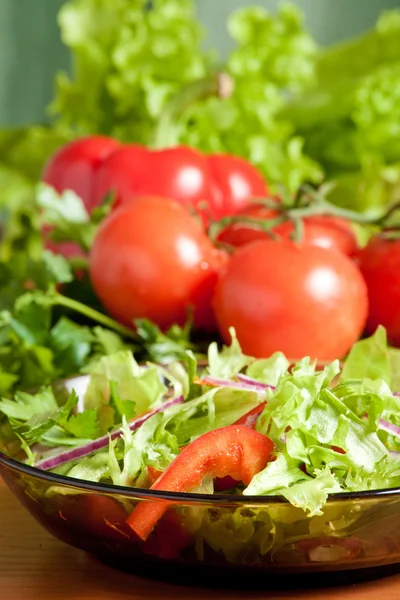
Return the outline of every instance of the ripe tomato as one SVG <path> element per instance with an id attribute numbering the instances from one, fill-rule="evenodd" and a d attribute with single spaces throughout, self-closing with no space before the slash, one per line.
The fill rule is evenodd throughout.
<path id="1" fill-rule="evenodd" d="M 93 180 L 95 172 L 106 158 L 119 147 L 119 143 L 114 139 L 103 136 L 91 136 L 75 140 L 61 147 L 50 159 L 45 166 L 42 176 L 42 181 L 52 186 L 60 193 L 66 190 L 73 190 L 82 200 L 89 211 L 98 206 L 102 198 L 95 199 L 93 195 Z"/>
<path id="2" fill-rule="evenodd" d="M 249 162 L 237 156 L 225 154 L 215 154 L 208 157 L 208 161 L 211 172 L 214 194 L 214 205 L 216 209 L 218 217 L 227 216 L 235 214 L 249 204 L 252 198 L 265 197 L 268 195 L 268 189 L 265 181 L 260 172 Z"/>
<path id="3" fill-rule="evenodd" d="M 208 157 L 191 148 L 182 146 L 156 151 L 151 151 L 139 146 L 125 146 L 110 156 L 101 166 L 97 172 L 94 185 L 95 189 L 94 196 L 97 203 L 112 189 L 116 195 L 116 205 L 130 201 L 135 197 L 146 195 L 153 195 L 173 198 L 202 214 L 205 224 L 211 219 L 218 219 L 225 215 L 232 215 L 244 206 L 254 197 L 264 197 L 267 193 L 266 183 L 255 167 L 242 158 L 230 155 L 212 155 Z"/>
<path id="4" fill-rule="evenodd" d="M 313 216 L 304 219 L 304 235 L 302 243 L 328 249 L 336 249 L 348 256 L 354 256 L 358 248 L 356 235 L 350 222 L 343 218 L 330 216 Z M 236 247 L 242 246 L 256 240 L 270 238 L 267 233 L 250 224 L 237 222 L 225 228 L 218 237 L 220 241 Z M 278 212 L 261 204 L 253 203 L 239 212 L 237 216 L 253 217 L 262 221 L 272 219 L 278 216 Z M 274 228 L 274 232 L 284 238 L 289 239 L 294 230 L 293 222 L 289 221 Z"/>
<path id="5" fill-rule="evenodd" d="M 93 188 L 94 175 L 103 160 L 120 146 L 117 141 L 108 137 L 100 136 L 91 136 L 75 140 L 61 147 L 48 161 L 42 174 L 42 181 L 53 187 L 57 192 L 61 193 L 66 190 L 72 190 L 80 197 L 89 212 L 99 205 L 102 199 L 94 199 Z M 61 254 L 68 258 L 76 256 L 85 256 L 84 252 L 73 242 L 54 242 L 48 238 L 53 228 L 47 226 L 42 229 L 42 236 L 46 248 L 57 254 Z"/>
<path id="6" fill-rule="evenodd" d="M 277 242 L 267 239 L 254 242 L 239 249 L 232 257 L 216 288 L 214 306 L 220 331 L 226 342 L 230 340 L 229 327 L 234 327 L 244 352 L 257 357 L 268 356 L 277 351 L 281 351 L 291 358 L 299 358 L 307 355 L 324 361 L 342 357 L 362 333 L 367 316 L 368 304 L 366 285 L 358 269 L 351 260 L 338 252 L 311 246 L 299 246 L 288 240 Z"/>
<path id="7" fill-rule="evenodd" d="M 214 210 L 209 166 L 206 157 L 191 148 L 182 146 L 153 152 L 138 146 L 125 146 L 108 158 L 99 169 L 95 179 L 95 197 L 97 202 L 112 189 L 116 195 L 116 205 L 130 202 L 133 198 L 147 195 L 162 196 L 175 199 L 188 206 L 196 209 L 201 213 L 213 217 L 217 216 Z"/>
<path id="8" fill-rule="evenodd" d="M 166 328 L 174 323 L 184 324 L 189 307 L 194 307 L 194 322 L 197 327 L 211 331 L 215 326 L 212 304 L 212 297 L 220 270 L 227 261 L 227 255 L 213 247 L 197 220 L 178 202 L 166 198 L 152 197 L 141 197 L 119 207 L 104 220 L 94 241 L 89 262 L 90 275 L 95 290 L 107 310 L 117 319 L 130 326 L 136 318 L 149 318 L 161 327 Z"/>
<path id="9" fill-rule="evenodd" d="M 389 342 L 395 346 L 400 346 L 400 239 L 388 239 L 381 236 L 374 236 L 359 254 L 359 266 L 367 284 L 370 307 L 366 331 L 372 334 L 380 323 L 386 328 Z"/>

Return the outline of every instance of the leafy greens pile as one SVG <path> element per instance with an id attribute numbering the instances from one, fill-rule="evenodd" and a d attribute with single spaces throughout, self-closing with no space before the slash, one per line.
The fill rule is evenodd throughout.
<path id="1" fill-rule="evenodd" d="M 390 202 L 398 199 L 400 191 L 400 145 L 399 141 L 400 103 L 400 10 L 383 12 L 374 29 L 359 37 L 320 51 L 317 58 L 314 83 L 305 94 L 294 97 L 284 109 L 282 115 L 294 124 L 298 133 L 306 139 L 305 152 L 321 165 L 328 177 L 336 181 L 337 185 L 332 198 L 339 204 L 350 206 L 358 210 L 378 213 Z"/>
<path id="2" fill-rule="evenodd" d="M 186 353 L 186 369 L 179 363 L 171 363 L 168 368 L 161 368 L 151 363 L 140 367 L 129 350 L 121 350 L 101 359 L 92 371 L 89 383 L 80 400 L 75 390 L 57 402 L 54 390 L 48 386 L 35 395 L 18 392 L 13 400 L 0 400 L 0 412 L 8 421 L 10 427 L 22 442 L 30 463 L 81 479 L 140 487 L 150 487 L 148 467 L 163 471 L 187 444 L 207 432 L 233 423 L 266 400 L 264 409 L 257 421 L 256 429 L 274 441 L 274 460 L 255 476 L 247 488 L 235 485 L 232 491 L 246 495 L 280 495 L 312 516 L 320 514 L 329 494 L 344 491 L 372 490 L 400 486 L 400 398 L 391 389 L 393 382 L 390 351 L 387 347 L 385 330 L 381 327 L 372 337 L 355 344 L 341 372 L 337 361 L 320 370 L 307 357 L 292 367 L 280 352 L 267 359 L 256 359 L 243 355 L 235 336 L 231 345 L 218 352 L 215 342 L 209 348 L 207 369 L 197 377 L 198 370 L 193 353 Z M 121 428 L 118 437 L 112 434 L 95 452 L 94 439 Z M 63 446 L 77 448 L 76 454 L 62 452 Z M 165 409 L 163 403 L 168 391 L 173 400 Z M 153 411 L 136 427 L 136 419 L 149 411 Z M 53 457 L 46 468 L 46 455 Z"/>
<path id="3" fill-rule="evenodd" d="M 10 395 L 17 389 L 29 389 L 89 368 L 96 357 L 132 346 L 140 359 L 167 360 L 180 357 L 190 345 L 188 329 L 173 328 L 166 336 L 148 322 L 140 322 L 135 335 L 105 316 L 92 291 L 86 274 L 80 280 L 71 276 L 79 267 L 43 252 L 40 230 L 42 210 L 52 214 L 62 239 L 79 234 L 87 247 L 97 225 L 70 196 L 61 198 L 59 205 L 48 195 L 37 195 L 37 185 L 45 160 L 63 143 L 79 135 L 99 133 L 149 145 L 188 143 L 207 151 L 226 151 L 244 155 L 260 167 L 271 184 L 283 184 L 293 192 L 305 181 L 319 182 L 324 171 L 338 182 L 331 195 L 339 203 L 376 212 L 394 197 L 399 184 L 400 163 L 398 138 L 399 94 L 397 73 L 400 65 L 400 12 L 384 13 L 374 30 L 357 39 L 321 51 L 305 28 L 299 9 L 288 3 L 274 16 L 260 6 L 239 10 L 230 16 L 227 27 L 236 46 L 222 65 L 214 53 L 203 50 L 204 33 L 198 22 L 193 0 L 114 0 L 67 0 L 59 14 L 60 35 L 72 53 L 72 73 L 57 75 L 55 97 L 51 105 L 51 124 L 0 132 L 0 393 Z M 228 77 L 222 90 L 220 73 Z"/>

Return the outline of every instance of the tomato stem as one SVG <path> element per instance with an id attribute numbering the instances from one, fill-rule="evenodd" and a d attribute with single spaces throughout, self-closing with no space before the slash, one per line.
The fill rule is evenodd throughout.
<path id="1" fill-rule="evenodd" d="M 55 293 L 52 300 L 53 305 L 63 306 L 65 308 L 70 309 L 114 331 L 124 337 L 137 341 L 137 336 L 133 330 L 122 325 L 110 317 L 78 301 L 58 293 Z"/>
<path id="2" fill-rule="evenodd" d="M 400 220 L 394 223 L 389 220 L 396 212 L 400 212 L 400 201 L 390 207 L 384 214 L 379 217 L 367 215 L 331 204 L 325 197 L 323 191 L 314 189 L 309 186 L 303 186 L 290 205 L 279 203 L 269 198 L 262 199 L 258 198 L 254 199 L 255 204 L 271 208 L 278 216 L 264 219 L 241 214 L 225 217 L 211 224 L 209 228 L 209 237 L 215 243 L 222 230 L 235 223 L 248 225 L 252 228 L 263 231 L 275 239 L 278 237 L 273 230 L 284 222 L 291 221 L 295 228 L 290 238 L 297 242 L 301 241 L 304 231 L 303 220 L 310 217 L 323 216 L 340 217 L 359 225 L 380 227 L 384 231 L 400 231 Z"/>
<path id="3" fill-rule="evenodd" d="M 175 95 L 171 99 L 165 108 L 162 115 L 158 121 L 153 133 L 151 147 L 157 149 L 177 145 L 179 141 L 179 132 L 177 126 L 177 122 L 183 113 L 196 102 L 200 100 L 215 96 L 222 99 L 227 98 L 232 94 L 234 86 L 231 76 L 224 72 L 217 72 L 205 78 L 193 82 L 184 87 Z"/>
<path id="4" fill-rule="evenodd" d="M 218 221 L 211 223 L 208 231 L 208 235 L 212 242 L 215 243 L 220 232 L 226 227 L 235 223 L 244 223 L 250 225 L 255 229 L 263 231 L 269 235 L 272 239 L 280 239 L 273 231 L 274 228 L 286 222 L 289 218 L 283 211 L 280 216 L 266 220 L 259 219 L 255 217 L 240 215 L 236 215 L 223 218 Z"/>

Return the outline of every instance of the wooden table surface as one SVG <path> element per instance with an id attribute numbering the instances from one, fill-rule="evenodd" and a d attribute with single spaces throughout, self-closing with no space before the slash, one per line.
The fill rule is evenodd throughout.
<path id="1" fill-rule="evenodd" d="M 250 591 L 210 589 L 199 589 L 154 582 L 115 571 L 99 563 L 83 552 L 59 542 L 44 531 L 14 498 L 0 478 L 0 599 L 5 600 L 107 600 L 128 598 L 132 600 L 143 600 L 147 599 L 170 600 L 178 598 L 184 600 L 230 600 L 242 598 L 250 599 L 287 600 L 295 598 L 302 600 L 400 600 L 400 574 L 371 582 L 342 587 L 295 591 Z"/>

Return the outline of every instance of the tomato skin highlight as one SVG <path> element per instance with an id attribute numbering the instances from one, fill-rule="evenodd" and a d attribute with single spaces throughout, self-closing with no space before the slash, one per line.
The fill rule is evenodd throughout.
<path id="1" fill-rule="evenodd" d="M 72 190 L 80 197 L 89 211 L 93 210 L 102 201 L 103 197 L 95 199 L 93 193 L 93 179 L 97 170 L 105 159 L 119 148 L 120 144 L 114 139 L 104 136 L 90 136 L 75 140 L 61 147 L 49 160 L 45 166 L 42 175 L 42 181 L 53 187 L 57 192 L 61 193 L 66 190 Z"/>
<path id="2" fill-rule="evenodd" d="M 261 174 L 252 164 L 240 157 L 226 154 L 213 154 L 208 157 L 208 162 L 211 172 L 212 182 L 214 193 L 214 202 L 216 209 L 218 218 L 225 216 L 233 215 L 237 213 L 249 204 L 253 198 L 262 197 L 267 197 L 268 193 L 268 188 L 264 179 Z"/>
<path id="3" fill-rule="evenodd" d="M 303 237 L 300 243 L 306 245 L 312 245 L 328 249 L 335 249 L 350 257 L 355 256 L 358 250 L 357 238 L 350 222 L 341 217 L 325 216 L 311 216 L 303 219 Z M 237 222 L 226 227 L 218 236 L 218 240 L 232 246 L 240 247 L 254 241 L 271 238 L 268 233 L 250 224 Z M 252 217 L 264 222 L 279 216 L 279 212 L 262 204 L 252 203 L 237 213 L 236 216 Z M 271 231 L 285 239 L 290 239 L 294 231 L 294 223 L 288 220 Z"/>
<path id="4" fill-rule="evenodd" d="M 220 332 L 226 342 L 230 342 L 229 328 L 233 326 L 243 350 L 247 354 L 258 357 L 265 357 L 279 351 L 292 358 L 307 356 L 324 360 L 332 360 L 344 356 L 363 331 L 368 311 L 367 289 L 361 273 L 350 259 L 336 251 L 310 246 L 299 246 L 289 241 L 259 240 L 239 249 L 232 257 L 216 288 L 214 306 Z"/>
<path id="5" fill-rule="evenodd" d="M 389 343 L 400 347 L 400 239 L 387 239 L 379 235 L 372 238 L 364 249 L 360 251 L 358 258 L 359 266 L 367 285 L 370 306 L 366 329 L 367 334 L 372 334 L 380 324 L 386 328 Z"/>
<path id="6" fill-rule="evenodd" d="M 92 283 L 98 296 L 111 315 L 128 326 L 133 326 L 133 319 L 148 318 L 164 329 L 175 323 L 184 324 L 191 306 L 194 310 L 194 323 L 199 328 L 212 331 L 216 324 L 212 306 L 212 298 L 220 271 L 228 259 L 226 252 L 215 249 L 205 234 L 199 222 L 178 202 L 164 198 L 150 197 L 141 197 L 117 208 L 102 223 L 94 241 L 89 260 L 89 270 Z"/>
<path id="7" fill-rule="evenodd" d="M 264 469 L 267 464 L 273 449 L 273 442 L 262 434 L 242 425 L 234 425 L 210 431 L 201 436 L 185 447 L 151 488 L 153 490 L 180 492 L 188 492 L 200 485 L 205 476 L 219 477 L 223 478 L 228 475 L 248 485 L 255 474 Z M 128 518 L 127 523 L 141 539 L 146 540 L 156 524 L 172 502 L 162 501 L 143 501 L 138 504 Z"/>

